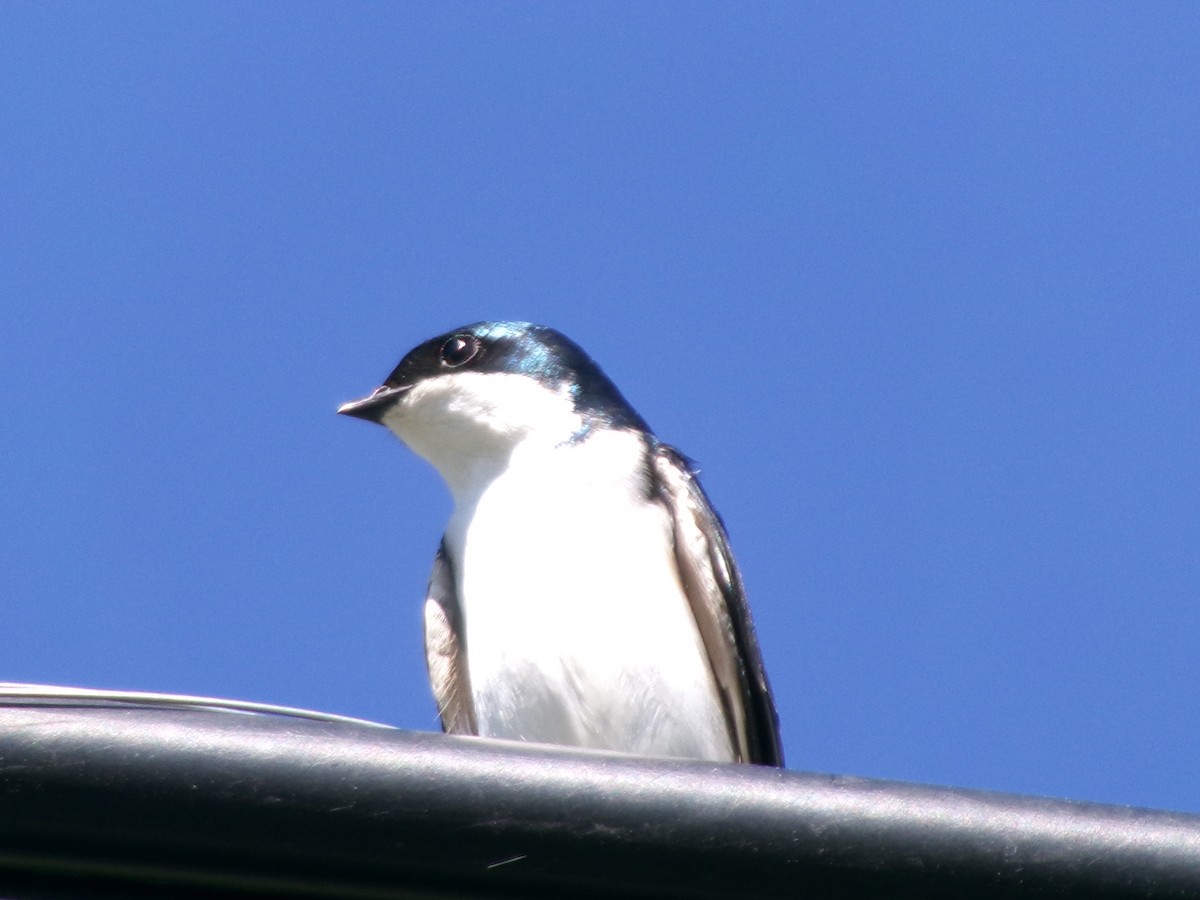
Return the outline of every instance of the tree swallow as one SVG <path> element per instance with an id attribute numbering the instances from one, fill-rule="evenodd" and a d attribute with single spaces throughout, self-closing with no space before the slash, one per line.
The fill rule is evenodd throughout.
<path id="1" fill-rule="evenodd" d="M 621 751 L 637 755 L 783 765 L 777 715 L 741 581 L 723 528 L 685 456 L 658 440 L 601 369 L 571 340 L 551 328 L 526 323 L 482 322 L 435 337 L 410 351 L 372 395 L 340 406 L 338 412 L 384 425 L 440 472 L 454 499 L 454 509 L 435 559 L 424 611 L 427 666 L 445 732 Z"/>

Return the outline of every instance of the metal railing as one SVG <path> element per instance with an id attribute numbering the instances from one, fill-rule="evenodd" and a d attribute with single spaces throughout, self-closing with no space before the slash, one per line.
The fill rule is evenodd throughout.
<path id="1" fill-rule="evenodd" d="M 122 896 L 297 895 L 339 897 L 493 897 L 852 898 L 1200 897 L 1200 820 L 1198 816 L 742 766 L 656 760 L 411 732 L 305 711 L 199 698 L 28 687 L 0 692 L 0 897 Z"/>

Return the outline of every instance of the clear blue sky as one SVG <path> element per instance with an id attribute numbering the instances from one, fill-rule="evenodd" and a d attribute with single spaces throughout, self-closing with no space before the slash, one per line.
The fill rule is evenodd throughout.
<path id="1" fill-rule="evenodd" d="M 698 460 L 741 562 L 778 699 L 791 767 L 1200 811 L 1200 13 L 1194 4 L 738 4 L 9 3 L 0 32 L 0 514 L 0 679 L 218 695 L 323 709 L 425 730 L 437 727 L 421 661 L 420 599 L 450 501 L 435 473 L 383 430 L 334 415 L 337 404 L 372 390 L 410 346 L 450 327 L 485 318 L 530 319 L 560 327 L 591 351 L 661 436 Z"/>

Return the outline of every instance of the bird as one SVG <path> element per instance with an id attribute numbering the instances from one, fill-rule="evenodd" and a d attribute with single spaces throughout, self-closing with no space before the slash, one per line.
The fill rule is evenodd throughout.
<path id="1" fill-rule="evenodd" d="M 441 474 L 454 505 L 435 557 L 423 608 L 427 668 L 442 727 L 448 733 L 612 751 L 640 756 L 784 766 L 778 716 L 741 579 L 723 523 L 701 487 L 692 461 L 659 439 L 583 348 L 552 327 L 522 322 L 484 321 L 458 328 L 424 342 L 406 354 L 380 387 L 366 396 L 339 406 L 338 413 L 383 425 Z"/>

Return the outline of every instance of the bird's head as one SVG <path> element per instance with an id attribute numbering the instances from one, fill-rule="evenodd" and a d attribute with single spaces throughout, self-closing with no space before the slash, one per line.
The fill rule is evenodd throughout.
<path id="1" fill-rule="evenodd" d="M 592 429 L 610 427 L 647 431 L 647 426 L 604 373 L 579 346 L 558 331 L 545 326 L 513 322 L 480 322 L 442 334 L 417 346 L 404 357 L 380 387 L 366 397 L 342 405 L 337 412 L 385 425 L 412 449 L 435 466 L 454 490 L 457 482 L 478 477 L 481 469 L 504 466 L 515 448 L 528 442 L 553 446 L 584 439 Z"/>

